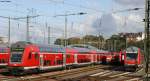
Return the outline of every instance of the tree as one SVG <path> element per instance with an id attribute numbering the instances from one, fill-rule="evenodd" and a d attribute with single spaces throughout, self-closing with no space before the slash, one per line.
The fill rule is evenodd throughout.
<path id="1" fill-rule="evenodd" d="M 118 35 L 113 35 L 108 39 L 106 41 L 105 47 L 107 50 L 114 51 L 120 51 L 121 49 L 125 49 L 126 47 L 126 39 L 125 38 Z"/>
<path id="2" fill-rule="evenodd" d="M 83 45 L 84 44 L 88 44 L 98 48 L 102 48 L 104 45 L 103 41 L 104 41 L 103 35 L 102 37 L 101 35 L 97 36 L 91 35 L 87 35 L 83 37 L 82 40 Z"/>
<path id="3" fill-rule="evenodd" d="M 68 38 L 67 41 L 67 45 L 76 44 L 86 44 L 91 45 L 95 47 L 100 48 L 101 46 L 101 50 L 104 46 L 104 42 L 103 44 L 104 39 L 103 36 L 99 35 L 100 36 L 89 35 L 87 35 L 81 38 L 76 37 Z M 56 38 L 55 44 L 60 45 L 64 45 L 64 43 L 65 39 L 58 38 L 57 40 Z"/>
<path id="4" fill-rule="evenodd" d="M 55 40 L 54 44 L 59 45 L 64 45 L 64 43 L 65 39 L 64 39 L 59 38 Z"/>
<path id="5" fill-rule="evenodd" d="M 73 44 L 80 44 L 80 40 L 81 42 L 80 38 L 74 37 L 70 38 L 68 38 L 67 41 L 68 41 L 68 45 Z"/>

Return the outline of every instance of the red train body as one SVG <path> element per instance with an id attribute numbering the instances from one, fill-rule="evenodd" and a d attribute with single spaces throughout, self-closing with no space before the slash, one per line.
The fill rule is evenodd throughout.
<path id="1" fill-rule="evenodd" d="M 144 58 L 143 59 L 143 54 L 142 53 L 144 52 L 140 51 L 142 50 L 136 47 L 131 47 L 127 48 L 123 53 L 124 53 L 124 65 L 126 66 L 137 67 L 141 65 L 142 65 Z"/>
<path id="2" fill-rule="evenodd" d="M 65 67 L 76 66 L 74 67 L 80 66 L 92 64 L 103 62 L 111 62 L 111 58 L 112 60 L 116 55 L 119 56 L 119 55 L 114 53 L 114 54 L 108 52 L 104 52 L 89 48 L 75 47 L 66 47 L 66 48 L 59 46 L 51 46 L 37 45 L 25 42 L 17 42 L 11 46 L 11 53 L 8 68 L 12 73 L 23 73 L 20 71 L 30 71 L 28 70 L 34 71 L 38 71 L 59 68 Z M 117 58 L 119 58 L 118 56 Z"/>
<path id="3" fill-rule="evenodd" d="M 11 49 L 9 61 L 8 66 L 9 71 L 13 73 L 13 74 L 17 73 L 22 73 L 28 71 L 36 71 L 34 72 L 49 70 L 58 68 L 71 67 L 75 67 L 87 65 L 91 64 L 106 63 L 124 63 L 124 65 L 131 65 L 135 64 L 137 65 L 141 63 L 141 55 L 138 50 L 138 52 L 136 56 L 136 60 L 131 59 L 127 59 L 131 56 L 127 54 L 129 53 L 127 52 L 111 52 L 94 49 L 86 46 L 86 47 L 71 46 L 64 48 L 66 47 L 58 46 L 53 46 L 39 45 L 33 44 L 26 42 L 18 42 L 14 44 L 12 44 Z"/>
<path id="4" fill-rule="evenodd" d="M 4 67 L 8 65 L 8 63 L 10 52 L 9 48 L 5 45 L 1 46 L 0 47 L 0 67 Z"/>

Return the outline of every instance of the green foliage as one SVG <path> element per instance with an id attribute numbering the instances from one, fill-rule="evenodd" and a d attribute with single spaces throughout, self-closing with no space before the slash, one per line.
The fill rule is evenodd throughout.
<path id="1" fill-rule="evenodd" d="M 122 37 L 118 35 L 113 35 L 108 39 L 104 39 L 104 37 L 100 35 L 101 36 L 87 35 L 81 38 L 76 37 L 68 38 L 67 41 L 67 45 L 76 44 L 86 44 L 96 47 L 100 49 L 103 49 L 113 51 L 120 51 L 126 48 L 127 47 L 131 46 L 135 46 L 140 48 L 143 49 L 144 47 L 144 43 L 143 41 L 131 42 L 127 42 L 125 37 Z M 64 45 L 65 41 L 65 39 L 58 38 L 57 40 L 56 38 L 55 44 L 60 45 Z"/>
<path id="2" fill-rule="evenodd" d="M 80 44 L 80 40 L 81 42 L 80 38 L 74 37 L 75 38 L 71 38 L 67 39 L 68 45 L 73 44 Z"/>
<path id="3" fill-rule="evenodd" d="M 120 35 L 113 35 L 108 39 L 106 40 L 105 49 L 112 51 L 119 51 L 123 49 L 125 49 L 126 45 L 126 39 L 123 37 L 118 36 Z"/>
<path id="4" fill-rule="evenodd" d="M 64 39 L 59 38 L 55 40 L 54 44 L 59 45 L 64 45 L 65 41 L 64 43 L 65 39 Z"/>
<path id="5" fill-rule="evenodd" d="M 128 43 L 128 47 L 131 46 L 135 46 L 139 48 L 144 49 L 144 41 L 138 41 L 136 42 L 130 42 Z"/>

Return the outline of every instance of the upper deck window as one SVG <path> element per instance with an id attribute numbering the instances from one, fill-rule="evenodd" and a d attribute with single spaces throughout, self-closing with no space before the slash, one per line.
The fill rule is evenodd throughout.
<path id="1" fill-rule="evenodd" d="M 50 47 L 40 47 L 40 52 L 52 52 L 53 53 L 64 52 L 64 49 L 62 48 Z"/>
<path id="2" fill-rule="evenodd" d="M 7 53 L 8 51 L 8 49 L 6 48 L 0 48 L 0 53 Z"/>

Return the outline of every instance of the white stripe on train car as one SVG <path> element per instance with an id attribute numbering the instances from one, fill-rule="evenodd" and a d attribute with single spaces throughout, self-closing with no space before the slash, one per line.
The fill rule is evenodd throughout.
<path id="1" fill-rule="evenodd" d="M 120 76 L 130 74 L 132 72 L 125 72 L 125 73 L 114 75 L 110 76 L 111 78 Z"/>
<path id="2" fill-rule="evenodd" d="M 23 69 L 27 70 L 30 69 L 34 69 L 39 67 L 36 66 L 33 66 L 29 67 L 23 67 Z"/>
<path id="3" fill-rule="evenodd" d="M 6 63 L 0 63 L 0 66 L 5 66 L 9 64 Z"/>
<path id="4" fill-rule="evenodd" d="M 91 64 L 93 62 L 89 62 L 85 63 L 77 63 L 77 65 L 82 65 Z"/>
<path id="5" fill-rule="evenodd" d="M 7 53 L 0 53 L 1 54 L 9 54 Z"/>
<path id="6" fill-rule="evenodd" d="M 41 66 L 40 68 L 41 70 L 48 69 L 57 68 L 65 66 L 63 65 L 58 65 L 54 66 Z"/>
<path id="7" fill-rule="evenodd" d="M 125 52 L 128 53 L 139 53 L 137 52 Z"/>
<path id="8" fill-rule="evenodd" d="M 89 76 L 96 76 L 106 73 L 111 72 L 109 71 L 105 71 L 91 75 Z"/>

